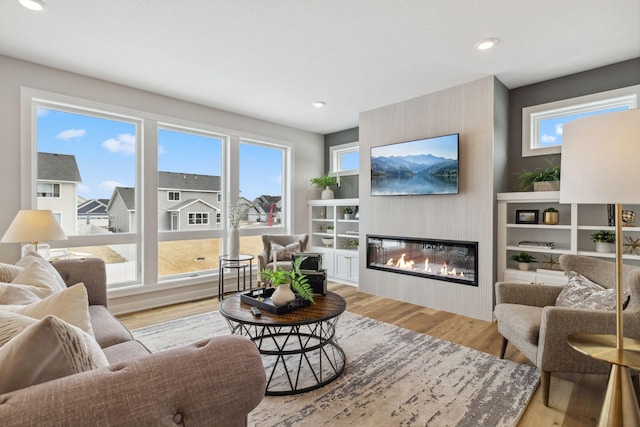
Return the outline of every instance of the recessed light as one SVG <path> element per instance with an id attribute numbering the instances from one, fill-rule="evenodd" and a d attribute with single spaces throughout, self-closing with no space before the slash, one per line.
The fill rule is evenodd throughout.
<path id="1" fill-rule="evenodd" d="M 35 11 L 43 11 L 46 7 L 45 3 L 41 0 L 19 0 L 19 3 L 24 7 L 30 10 Z"/>
<path id="2" fill-rule="evenodd" d="M 498 42 L 498 38 L 488 38 L 479 41 L 475 43 L 474 48 L 477 50 L 486 50 L 490 49 L 495 46 Z"/>
<path id="3" fill-rule="evenodd" d="M 321 108 L 325 106 L 327 104 L 323 101 L 316 101 L 312 102 L 312 105 L 317 108 Z"/>

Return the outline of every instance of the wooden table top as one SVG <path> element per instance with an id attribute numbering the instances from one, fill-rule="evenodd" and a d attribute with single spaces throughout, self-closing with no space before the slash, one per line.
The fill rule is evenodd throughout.
<path id="1" fill-rule="evenodd" d="M 265 326 L 292 326 L 316 323 L 334 318 L 340 315 L 346 308 L 346 302 L 344 298 L 333 292 L 327 291 L 325 296 L 321 295 L 314 296 L 314 303 L 308 306 L 295 309 L 288 313 L 282 314 L 271 313 L 265 310 L 261 310 L 261 316 L 254 316 L 250 309 L 252 306 L 241 301 L 239 294 L 223 300 L 220 305 L 220 312 L 224 317 L 237 322 Z"/>

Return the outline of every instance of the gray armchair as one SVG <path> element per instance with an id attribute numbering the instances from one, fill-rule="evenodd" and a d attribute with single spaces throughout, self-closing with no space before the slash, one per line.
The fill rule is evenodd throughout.
<path id="1" fill-rule="evenodd" d="M 616 335 L 615 311 L 608 311 L 559 307 L 554 306 L 557 297 L 562 290 L 562 286 L 520 284 L 497 282 L 496 287 L 496 299 L 495 316 L 497 320 L 498 330 L 503 335 L 503 341 L 500 356 L 503 359 L 509 341 L 541 371 L 541 385 L 543 389 L 543 403 L 548 407 L 550 379 L 552 373 L 608 374 L 610 370 L 609 364 L 582 354 L 570 347 L 567 341 L 568 335 L 578 332 L 586 332 Z M 566 274 L 573 270 L 605 288 L 615 288 L 615 263 L 604 260 L 574 255 L 561 255 L 560 264 Z M 624 336 L 640 339 L 640 269 L 629 266 L 623 266 L 623 287 L 630 289 L 630 301 L 624 312 Z"/>
<path id="2" fill-rule="evenodd" d="M 300 247 L 301 252 L 306 250 L 308 239 L 308 234 L 296 234 L 294 235 L 262 235 L 263 249 L 258 255 L 258 262 L 259 272 L 267 268 L 273 268 L 273 264 L 270 260 L 271 248 L 271 241 L 286 247 L 289 244 L 299 241 L 301 242 Z M 291 269 L 291 260 L 277 260 L 277 266 L 284 269 L 289 270 Z"/>

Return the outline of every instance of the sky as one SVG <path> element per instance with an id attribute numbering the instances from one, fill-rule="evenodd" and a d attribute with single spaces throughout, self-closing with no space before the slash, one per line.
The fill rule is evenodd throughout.
<path id="1" fill-rule="evenodd" d="M 136 126 L 131 123 L 48 109 L 38 108 L 37 139 L 38 151 L 43 152 L 75 155 L 82 181 L 78 186 L 78 194 L 85 199 L 110 198 L 115 186 L 135 187 L 136 147 Z M 160 129 L 158 136 L 158 170 L 163 171 L 205 175 L 221 175 L 222 165 L 222 139 L 176 131 Z M 281 150 L 243 142 L 240 148 L 240 182 L 241 196 L 251 200 L 261 195 L 281 195 L 283 159 Z"/>
<path id="2" fill-rule="evenodd" d="M 448 135 L 401 143 L 372 147 L 371 152 L 372 157 L 381 157 L 402 156 L 426 154 L 431 154 L 437 157 L 442 157 L 448 159 L 458 159 L 458 134 Z"/>

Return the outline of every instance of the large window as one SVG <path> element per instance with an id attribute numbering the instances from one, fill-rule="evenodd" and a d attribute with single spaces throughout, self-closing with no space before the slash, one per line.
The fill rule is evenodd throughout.
<path id="1" fill-rule="evenodd" d="M 638 107 L 638 97 L 640 93 L 640 85 L 616 90 L 529 107 L 523 108 L 523 120 L 522 153 L 523 157 L 553 154 L 561 153 L 563 126 L 570 121 L 587 116 L 612 112 Z"/>

